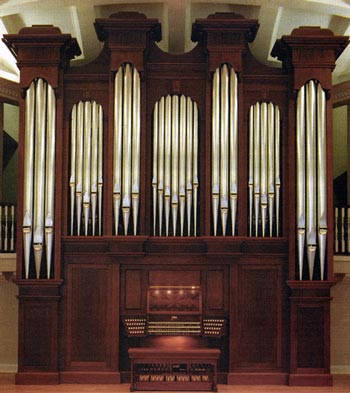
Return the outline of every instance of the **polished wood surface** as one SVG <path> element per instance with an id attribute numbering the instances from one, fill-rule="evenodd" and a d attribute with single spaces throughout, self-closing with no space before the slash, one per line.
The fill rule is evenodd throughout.
<path id="1" fill-rule="evenodd" d="M 106 393 L 110 392 L 117 393 L 129 393 L 130 389 L 130 385 L 128 384 L 91 385 L 83 384 L 64 384 L 51 386 L 45 385 L 20 386 L 14 384 L 14 374 L 0 374 L 0 393 L 42 393 L 88 393 L 92 392 L 97 393 Z M 224 385 L 218 385 L 218 392 L 226 393 L 348 393 L 350 390 L 350 375 L 340 375 L 338 376 L 334 376 L 334 386 L 330 387 L 293 387 L 287 386 L 265 385 L 244 386 L 238 385 L 234 386 Z"/>

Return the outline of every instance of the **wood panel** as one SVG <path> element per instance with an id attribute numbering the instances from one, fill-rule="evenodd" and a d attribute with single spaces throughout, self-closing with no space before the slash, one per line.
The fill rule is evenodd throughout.
<path id="1" fill-rule="evenodd" d="M 225 277 L 225 271 L 221 269 L 214 270 L 210 268 L 207 272 L 207 288 L 206 286 L 207 294 L 207 311 L 225 311 L 226 299 L 227 296 L 226 291 L 227 286 L 226 283 L 228 276 L 226 273 L 226 280 Z"/>
<path id="2" fill-rule="evenodd" d="M 235 355 L 234 368 L 267 369 L 278 369 L 281 365 L 282 312 L 281 303 L 282 294 L 281 287 L 281 270 L 280 266 L 256 264 L 249 264 L 238 266 L 237 289 L 235 303 L 237 310 L 237 326 L 233 326 L 231 331 L 236 335 L 232 338 L 236 343 L 237 352 Z"/>
<path id="3" fill-rule="evenodd" d="M 69 284 L 67 290 L 67 362 L 67 368 L 85 368 L 92 364 L 101 369 L 117 367 L 118 361 L 117 347 L 119 326 L 118 327 L 119 289 L 118 266 L 102 264 L 101 265 L 77 264 L 68 266 L 67 280 Z"/>
<path id="4" fill-rule="evenodd" d="M 131 310 L 136 309 L 141 310 L 142 306 L 142 270 L 126 270 L 125 275 L 125 311 L 127 312 Z"/>

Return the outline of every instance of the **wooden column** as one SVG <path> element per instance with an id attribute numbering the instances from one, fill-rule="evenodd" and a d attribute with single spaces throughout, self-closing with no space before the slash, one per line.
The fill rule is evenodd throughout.
<path id="1" fill-rule="evenodd" d="M 60 267 L 60 244 L 61 222 L 60 218 L 61 202 L 61 170 L 57 170 L 62 164 L 62 151 L 61 138 L 56 138 L 56 172 L 55 195 L 54 253 L 54 277 L 50 279 L 24 279 L 22 235 L 23 211 L 24 154 L 25 104 L 26 90 L 35 78 L 42 78 L 50 84 L 55 91 L 56 101 L 56 132 L 59 136 L 62 132 L 62 71 L 68 66 L 69 60 L 80 53 L 77 41 L 67 34 L 62 34 L 58 28 L 50 26 L 35 26 L 23 28 L 18 34 L 5 35 L 3 40 L 16 57 L 21 73 L 20 87 L 22 94 L 20 101 L 19 156 L 19 178 L 18 197 L 17 246 L 17 284 L 19 288 L 19 364 L 16 382 L 26 384 L 59 384 L 58 363 L 59 336 L 58 323 L 61 278 Z"/>
<path id="2" fill-rule="evenodd" d="M 325 280 L 297 280 L 299 276 L 296 267 L 298 263 L 296 231 L 296 203 L 291 202 L 290 215 L 291 230 L 289 236 L 290 243 L 289 254 L 290 267 L 289 276 L 290 298 L 291 306 L 290 310 L 291 326 L 290 368 L 289 385 L 332 385 L 332 379 L 330 368 L 330 289 L 333 284 L 333 209 L 332 126 L 332 83 L 331 74 L 338 56 L 342 53 L 348 42 L 348 38 L 335 36 L 330 30 L 313 27 L 302 27 L 294 30 L 291 35 L 283 37 L 277 41 L 272 51 L 272 55 L 283 61 L 283 65 L 288 71 L 291 83 L 290 113 L 296 118 L 296 95 L 300 88 L 310 80 L 317 80 L 326 92 L 327 100 L 326 104 L 327 172 L 327 234 L 326 271 Z M 292 201 L 296 199 L 296 189 L 295 172 L 296 160 L 295 151 L 296 135 L 294 121 L 289 128 L 290 139 L 290 177 L 291 191 L 290 196 Z"/>

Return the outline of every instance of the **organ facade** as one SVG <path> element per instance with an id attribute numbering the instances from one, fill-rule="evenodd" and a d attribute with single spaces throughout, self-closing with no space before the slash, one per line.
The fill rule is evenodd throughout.
<path id="1" fill-rule="evenodd" d="M 263 384 L 332 385 L 330 370 L 330 289 L 334 283 L 332 267 L 333 243 L 332 160 L 331 74 L 336 60 L 348 43 L 348 38 L 336 36 L 329 30 L 313 27 L 300 27 L 277 41 L 271 54 L 282 62 L 282 68 L 271 68 L 257 62 L 248 49 L 258 30 L 258 21 L 231 14 L 215 14 L 193 23 L 192 40 L 199 44 L 190 52 L 179 56 L 162 52 L 155 43 L 161 39 L 160 22 L 136 13 L 119 13 L 95 22 L 97 36 L 104 46 L 98 58 L 85 66 L 70 67 L 70 60 L 81 52 L 76 40 L 53 26 L 34 26 L 3 38 L 17 59 L 21 74 L 18 227 L 16 282 L 19 288 L 19 366 L 16 383 L 117 383 L 131 381 L 134 389 L 154 388 L 161 381 L 163 389 L 216 389 L 216 382 L 232 384 L 257 383 Z M 172 355 L 184 369 L 168 365 Z"/>

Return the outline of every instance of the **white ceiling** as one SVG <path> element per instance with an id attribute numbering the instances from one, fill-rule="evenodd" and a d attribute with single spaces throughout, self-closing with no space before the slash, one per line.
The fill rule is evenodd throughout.
<path id="1" fill-rule="evenodd" d="M 158 44 L 163 50 L 175 53 L 185 52 L 191 49 L 195 44 L 190 41 L 192 23 L 199 18 L 205 18 L 210 14 L 217 12 L 236 12 L 247 18 L 258 19 L 260 26 L 255 40 L 251 45 L 252 52 L 261 62 L 274 66 L 279 66 L 279 62 L 274 59 L 269 55 L 276 40 L 283 35 L 290 34 L 293 29 L 300 26 L 318 26 L 331 29 L 335 35 L 350 35 L 350 0 L 190 0 L 32 0 L 0 0 L 0 34 L 17 33 L 22 27 L 37 24 L 51 24 L 59 27 L 63 33 L 69 33 L 78 40 L 83 54 L 72 62 L 72 66 L 89 62 L 97 56 L 101 49 L 101 44 L 98 40 L 94 28 L 94 22 L 96 18 L 107 18 L 113 13 L 120 11 L 137 11 L 143 13 L 148 17 L 158 19 L 162 26 L 162 41 Z M 0 76 L 9 79 L 18 80 L 18 72 L 15 61 L 5 45 L 0 43 Z M 337 61 L 337 67 L 333 74 L 335 84 L 350 79 L 350 47 L 348 47 Z"/>

